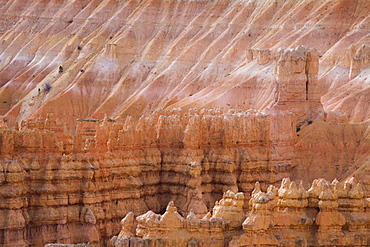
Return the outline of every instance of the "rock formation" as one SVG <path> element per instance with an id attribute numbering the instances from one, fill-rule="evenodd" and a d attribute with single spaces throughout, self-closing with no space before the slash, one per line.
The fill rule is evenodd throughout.
<path id="1" fill-rule="evenodd" d="M 299 46 L 293 50 L 279 50 L 279 56 L 277 59 L 276 69 L 277 81 L 277 93 L 276 98 L 277 104 L 275 108 L 292 112 L 294 116 L 298 128 L 307 121 L 313 121 L 321 118 L 324 111 L 320 101 L 321 96 L 318 81 L 319 59 L 317 51 L 314 49 L 308 49 L 303 46 Z"/>
<path id="2" fill-rule="evenodd" d="M 15 225 L 5 226 L 1 230 L 12 238 L 3 239 L 3 244 L 11 245 L 16 241 L 20 246 L 37 245 L 53 242 L 64 243 L 88 242 L 103 245 L 119 226 L 121 215 L 133 211 L 136 216 L 149 210 L 160 213 L 170 201 L 174 201 L 182 215 L 187 215 L 192 209 L 195 215 L 204 216 L 226 190 L 243 191 L 247 196 L 238 198 L 247 207 L 250 194 L 256 181 L 260 181 L 261 186 L 276 185 L 288 175 L 308 181 L 321 171 L 306 174 L 306 161 L 312 152 L 324 152 L 311 145 L 320 133 L 309 132 L 311 128 L 325 126 L 333 136 L 350 128 L 354 128 L 343 142 L 353 135 L 356 146 L 342 147 L 347 149 L 354 148 L 366 156 L 368 142 L 363 138 L 363 148 L 358 150 L 358 138 L 366 133 L 365 126 L 345 123 L 341 125 L 322 117 L 321 108 L 306 108 L 311 103 L 305 99 L 300 103 L 294 99 L 283 104 L 278 100 L 274 106 L 265 111 L 253 111 L 231 110 L 224 112 L 220 109 L 189 109 L 188 113 L 180 109 L 163 110 L 152 116 L 144 116 L 136 120 L 130 116 L 125 119 L 113 119 L 106 117 L 102 119 L 77 119 L 74 128 L 61 123 L 52 113 L 44 120 L 37 119 L 23 122 L 15 128 L 9 130 L 4 123 L 1 132 L 2 171 L 5 182 L 2 186 L 4 199 L 23 203 L 5 204 L 3 211 L 5 222 L 9 216 Z M 270 219 L 275 217 L 287 219 L 279 225 L 280 229 L 294 228 L 294 234 L 299 236 L 310 229 L 306 224 L 298 225 L 289 217 L 306 219 L 301 211 L 305 206 L 303 193 L 295 191 L 290 197 L 282 190 L 277 192 L 270 188 L 275 197 L 286 197 L 290 199 L 276 199 L 284 209 L 267 215 Z M 326 174 L 326 178 L 340 177 L 348 166 L 349 156 Z M 224 206 L 232 206 L 226 200 L 221 200 L 222 210 L 226 210 Z M 293 192 L 297 186 L 293 183 L 284 182 Z M 301 206 L 290 206 L 292 200 L 298 200 Z M 312 123 L 302 122 L 308 116 L 312 117 Z M 226 225 L 229 230 L 240 223 Z M 231 233 L 222 236 L 226 239 L 231 239 Z M 326 158 L 337 158 L 334 152 Z M 43 233 L 35 237 L 33 230 Z M 216 206 L 214 214 L 221 211 Z M 73 232 L 66 229 L 79 229 Z M 300 185 L 297 191 L 303 191 Z M 286 241 L 295 242 L 295 238 Z M 226 215 L 224 221 L 229 222 Z M 311 116 L 316 112 L 316 118 Z"/>
<path id="3" fill-rule="evenodd" d="M 111 245 L 115 247 L 122 247 L 134 245 L 143 246 L 196 246 L 223 246 L 228 237 L 224 232 L 233 231 L 241 227 L 241 224 L 245 217 L 243 211 L 244 197 L 243 193 L 234 194 L 231 190 L 224 193 L 222 199 L 214 206 L 212 215 L 209 211 L 202 219 L 191 210 L 185 218 L 178 213 L 173 201 L 168 204 L 166 211 L 163 215 L 156 214 L 150 211 L 145 214 L 136 217 L 138 224 L 136 230 L 137 237 L 123 236 L 121 235 L 113 237 L 110 241 Z M 121 232 L 126 228 L 124 225 Z"/>
<path id="4" fill-rule="evenodd" d="M 107 246 L 112 236 L 118 236 L 113 244 L 137 246 L 155 244 L 200 246 L 251 245 L 321 246 L 325 245 L 368 246 L 368 212 L 370 151 L 369 20 L 370 6 L 367 0 L 307 0 L 223 1 L 105 0 L 53 1 L 31 0 L 0 0 L 0 205 L 0 246 L 32 246 L 80 244 L 95 246 Z M 137 236 L 131 229 L 136 227 L 140 230 Z M 303 190 L 312 183 L 310 191 Z"/>
<path id="5" fill-rule="evenodd" d="M 251 208 L 246 217 L 241 210 L 243 193 L 226 192 L 220 202 L 216 202 L 212 214 L 208 213 L 203 219 L 198 217 L 191 211 L 185 219 L 179 214 L 173 202 L 168 203 L 166 211 L 163 215 L 156 214 L 150 211 L 143 215 L 137 217 L 136 237 L 126 235 L 113 237 L 110 242 L 113 247 L 134 245 L 141 246 L 202 246 L 206 245 L 238 247 L 243 246 L 353 246 L 367 246 L 370 239 L 370 234 L 363 227 L 368 224 L 366 213 L 368 205 L 361 190 L 361 185 L 352 180 L 341 184 L 336 180 L 330 183 L 323 179 L 315 180 L 307 192 L 300 183 L 298 187 L 295 182 L 285 177 L 279 189 L 271 185 L 266 192 L 262 191 L 257 181 L 249 203 Z M 232 231 L 243 228 L 244 233 L 239 236 L 234 236 L 231 241 L 227 237 Z M 358 209 L 352 211 L 340 209 L 344 206 Z M 122 231 L 126 231 L 126 226 L 122 226 Z M 315 213 L 311 210 L 319 208 Z M 349 202 L 355 198 L 357 201 Z M 245 220 L 242 224 L 240 220 Z"/>
<path id="6" fill-rule="evenodd" d="M 357 50 L 354 56 L 351 60 L 350 69 L 350 79 L 352 79 L 359 74 L 361 70 L 362 70 L 370 65 L 370 49 L 369 45 L 365 44 L 364 44 Z M 352 47 L 351 47 L 352 49 L 354 48 Z"/>
<path id="7" fill-rule="evenodd" d="M 52 113 L 44 120 L 37 119 L 22 123 L 16 128 L 10 129 L 5 126 L 1 130 L 1 144 L 3 184 L 3 198 L 9 201 L 3 208 L 4 222 L 11 221 L 13 225 L 4 225 L 1 231 L 11 237 L 2 239 L 4 245 L 11 245 L 16 241 L 20 246 L 37 245 L 53 242 L 64 243 L 88 242 L 103 245 L 112 234 L 119 228 L 121 216 L 131 211 L 136 215 L 152 210 L 160 213 L 170 201 L 174 201 L 182 215 L 187 215 L 192 209 L 195 215 L 204 216 L 226 190 L 243 191 L 246 197 L 236 196 L 247 207 L 252 184 L 259 180 L 262 186 L 275 185 L 288 175 L 308 181 L 321 171 L 306 174 L 308 157 L 320 147 L 312 146 L 312 141 L 319 133 L 310 133 L 309 129 L 325 126 L 333 136 L 353 127 L 346 140 L 353 134 L 355 141 L 366 133 L 362 125 L 338 124 L 321 118 L 320 107 L 312 123 L 301 124 L 302 118 L 277 101 L 277 105 L 265 111 L 252 111 L 209 109 L 200 110 L 193 108 L 186 112 L 180 109 L 164 110 L 153 116 L 143 116 L 137 120 L 131 117 L 124 119 L 77 119 L 74 128 L 61 123 Z M 269 192 L 275 195 L 278 205 L 283 208 L 266 217 L 287 219 L 276 226 L 280 229 L 294 228 L 294 234 L 298 236 L 309 230 L 308 223 L 296 225 L 294 218 L 302 218 L 309 222 L 301 211 L 305 206 L 305 197 L 301 186 L 285 181 L 283 185 L 290 189 L 291 195 L 284 195 L 284 188 L 277 192 L 272 187 Z M 348 167 L 349 156 L 326 174 L 326 178 L 341 177 Z M 355 146 L 342 147 L 347 149 L 354 148 L 366 155 L 368 143 L 365 137 L 362 150 Z M 221 209 L 215 208 L 215 213 L 232 205 L 226 199 L 220 201 Z M 297 104 L 295 110 L 303 116 L 307 116 L 305 108 Z M 290 205 L 295 201 L 299 202 L 300 207 Z M 334 152 L 326 158 L 337 158 Z M 231 240 L 231 233 L 222 237 Z M 293 243 L 297 239 L 285 239 Z M 239 224 L 226 226 L 230 229 Z M 34 231 L 41 232 L 36 238 Z M 79 229 L 73 232 L 66 229 Z M 229 222 L 226 215 L 224 221 Z"/>
<path id="8" fill-rule="evenodd" d="M 253 207 L 243 224 L 243 228 L 245 232 L 242 236 L 236 237 L 230 242 L 229 246 L 253 246 L 257 245 L 278 246 L 366 246 L 369 239 L 369 234 L 365 232 L 357 232 L 358 236 L 354 236 L 354 231 L 343 226 L 349 223 L 343 213 L 338 211 L 337 181 L 331 184 L 324 180 L 315 180 L 311 188 L 306 192 L 302 186 L 297 187 L 296 184 L 288 179 L 284 179 L 278 193 L 279 199 L 274 201 L 274 193 L 269 192 L 265 193 L 259 189 L 253 193 L 251 201 Z M 361 199 L 360 213 L 356 216 L 360 219 L 367 219 L 364 213 L 367 207 L 365 199 L 355 192 Z M 347 186 L 354 186 L 359 189 L 361 186 L 353 181 L 347 183 Z M 358 224 L 367 224 L 363 220 L 359 220 Z M 319 211 L 311 211 L 319 206 Z M 350 199 L 346 196 L 346 200 Z"/>
<path id="9" fill-rule="evenodd" d="M 0 5 L 2 15 L 0 25 L 1 42 L 0 47 L 0 78 L 2 104 L 0 114 L 6 116 L 10 125 L 27 119 L 44 118 L 47 113 L 53 112 L 68 122 L 81 118 L 100 119 L 107 113 L 111 118 L 147 115 L 164 108 L 222 108 L 225 112 L 229 109 L 263 109 L 274 103 L 274 81 L 270 75 L 274 68 L 275 57 L 283 56 L 280 61 L 289 61 L 291 55 L 286 50 L 302 45 L 316 49 L 323 67 L 316 77 L 310 73 L 318 68 L 307 66 L 307 77 L 304 73 L 304 60 L 295 66 L 286 68 L 300 70 L 293 77 L 297 78 L 296 86 L 309 78 L 309 84 L 318 82 L 319 88 L 311 87 L 313 91 L 306 94 L 317 98 L 317 90 L 323 95 L 341 87 L 350 88 L 349 78 L 354 85 L 367 79 L 358 73 L 367 69 L 368 4 L 366 0 L 360 0 L 352 3 L 347 0 L 314 2 L 310 0 L 293 0 L 259 2 L 255 1 L 167 1 L 130 1 L 126 3 L 118 1 L 41 2 L 37 1 L 1 0 Z M 359 96 L 366 98 L 368 87 L 347 97 L 346 104 L 361 109 L 363 104 L 355 106 L 352 101 Z M 331 97 L 323 97 L 324 108 L 329 112 L 342 104 L 340 98 L 331 103 Z M 297 50 L 292 53 L 295 58 L 306 55 Z M 308 55 L 309 64 L 316 64 L 315 58 Z M 369 118 L 369 111 L 363 108 L 362 112 Z M 285 52 L 281 54 L 278 48 L 283 48 Z"/>

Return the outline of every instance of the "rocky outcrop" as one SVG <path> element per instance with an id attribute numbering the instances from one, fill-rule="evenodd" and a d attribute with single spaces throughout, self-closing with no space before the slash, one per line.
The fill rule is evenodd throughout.
<path id="1" fill-rule="evenodd" d="M 244 197 L 243 193 L 234 194 L 231 190 L 224 193 L 222 199 L 214 206 L 212 215 L 209 211 L 203 218 L 196 215 L 192 208 L 185 218 L 178 213 L 172 200 L 168 205 L 166 211 L 163 215 L 156 214 L 150 211 L 135 218 L 137 222 L 136 233 L 137 237 L 127 236 L 130 234 L 120 234 L 114 237 L 110 240 L 110 244 L 115 247 L 135 245 L 142 246 L 156 246 L 159 244 L 162 246 L 200 246 L 204 245 L 219 246 L 224 246 L 225 241 L 227 241 L 227 232 L 238 230 L 241 226 L 241 224 L 245 217 L 243 211 Z M 126 232 L 127 225 L 123 225 L 121 232 Z M 126 222 L 129 214 L 122 220 Z M 132 224 L 131 220 L 128 225 Z"/>
<path id="2" fill-rule="evenodd" d="M 290 112 L 278 101 L 275 107 L 265 111 L 253 111 L 209 109 L 200 110 L 193 108 L 186 112 L 182 109 L 162 110 L 153 116 L 143 116 L 137 120 L 132 117 L 113 119 L 106 117 L 102 119 L 77 119 L 73 128 L 62 123 L 51 114 L 44 120 L 37 119 L 29 122 L 22 122 L 17 128 L 9 129 L 4 122 L 1 132 L 2 173 L 5 181 L 1 186 L 3 196 L 9 203 L 3 205 L 4 223 L 11 217 L 12 225 L 4 225 L 0 230 L 9 237 L 1 240 L 4 246 L 17 242 L 21 246 L 35 246 L 55 242 L 67 244 L 89 242 L 93 245 L 104 245 L 120 226 L 120 217 L 133 210 L 135 216 L 152 209 L 153 215 L 163 211 L 171 200 L 178 206 L 177 211 L 182 215 L 193 214 L 198 217 L 204 217 L 226 190 L 245 192 L 245 196 L 229 193 L 214 207 L 215 218 L 222 214 L 228 234 L 222 236 L 227 241 L 239 230 L 243 213 L 248 207 L 249 194 L 253 189 L 253 184 L 259 180 L 262 188 L 280 183 L 281 179 L 290 175 L 311 180 L 315 172 L 307 175 L 305 168 L 311 159 L 305 159 L 313 152 L 319 153 L 311 140 L 321 133 L 309 132 L 311 127 L 321 123 L 328 127 L 336 125 L 334 133 L 341 132 L 351 124 L 343 123 L 343 129 L 334 122 L 320 120 L 297 127 L 297 114 Z M 268 219 L 281 218 L 286 219 L 275 224 L 277 229 L 295 228 L 295 236 L 300 236 L 310 229 L 309 220 L 304 214 L 306 197 L 302 187 L 284 179 L 282 188 L 278 191 L 271 186 L 269 193 L 285 211 L 267 212 L 268 206 L 262 203 L 260 215 L 266 213 Z M 327 178 L 334 176 L 344 176 L 344 172 L 348 167 L 348 162 L 342 162 L 337 169 L 326 174 Z M 123 223 L 128 225 L 121 235 L 129 237 L 129 223 Z M 298 217 L 304 217 L 306 224 L 295 223 Z M 253 230 L 258 218 L 251 220 Z M 296 142 L 297 135 L 307 138 Z M 284 240 L 293 243 L 296 238 L 288 238 Z M 240 207 L 239 211 L 230 210 L 236 206 Z M 240 220 L 236 222 L 229 221 L 235 217 Z M 337 159 L 334 152 L 329 157 Z M 300 110 L 303 117 L 306 108 Z M 356 130 L 357 138 L 362 135 Z M 42 232 L 35 237 L 35 232 Z"/>
<path id="3" fill-rule="evenodd" d="M 69 244 L 88 243 L 93 246 L 105 246 L 113 235 L 121 234 L 122 244 L 141 245 L 145 239 L 131 235 L 135 217 L 149 211 L 156 234 L 164 229 L 174 235 L 175 228 L 187 236 L 177 243 L 197 246 L 203 233 L 218 235 L 217 244 L 228 242 L 244 228 L 244 237 L 271 245 L 282 242 L 275 236 L 284 236 L 284 241 L 292 245 L 318 244 L 306 232 L 316 232 L 321 244 L 366 245 L 368 224 L 364 217 L 367 211 L 356 185 L 344 185 L 343 192 L 335 192 L 331 184 L 321 199 L 322 182 L 315 181 L 320 193 L 302 190 L 317 176 L 332 181 L 336 176 L 341 182 L 352 176 L 363 182 L 364 198 L 370 192 L 369 164 L 370 137 L 369 132 L 368 39 L 370 5 L 367 0 L 337 0 L 236 1 L 144 0 L 68 1 L 0 0 L 0 163 L 0 246 L 41 246 L 51 243 Z M 178 225 L 156 225 L 171 201 L 166 217 L 177 220 Z M 224 224 L 206 217 L 217 200 L 214 215 L 222 214 Z M 312 222 L 319 213 L 331 216 L 331 224 Z M 303 181 L 301 186 L 285 179 L 279 191 L 276 187 L 285 177 Z M 205 217 L 206 228 L 197 225 L 199 217 Z M 249 215 L 242 226 L 241 219 L 250 205 Z M 146 222 L 140 222 L 145 234 Z M 121 223 L 121 217 L 130 213 L 128 217 Z M 259 184 L 251 196 L 256 180 Z M 189 228 L 184 226 L 189 216 Z"/>
<path id="4" fill-rule="evenodd" d="M 267 246 L 367 246 L 370 235 L 364 231 L 349 230 L 352 227 L 345 227 L 345 225 L 352 225 L 355 229 L 357 224 L 363 224 L 367 224 L 366 216 L 367 202 L 364 198 L 360 188 L 361 186 L 353 181 L 346 182 L 345 188 L 353 186 L 354 190 L 351 196 L 359 198 L 357 202 L 346 204 L 350 207 L 358 207 L 359 211 L 353 212 L 352 216 L 345 216 L 346 212 L 345 210 L 341 212 L 338 207 L 340 200 L 351 200 L 346 196 L 339 199 L 338 194 L 344 195 L 346 190 L 336 181 L 330 183 L 322 179 L 314 181 L 311 188 L 307 191 L 301 186 L 297 187 L 296 184 L 288 179 L 284 179 L 279 190 L 271 188 L 266 192 L 262 192 L 257 184 L 252 196 L 250 204 L 252 208 L 243 224 L 244 234 L 238 237 L 234 237 L 228 246 L 254 246 L 258 245 Z M 352 217 L 359 219 L 356 224 L 352 219 Z M 355 232 L 359 235 L 354 236 Z M 278 195 L 278 199 L 274 198 Z"/>
<path id="5" fill-rule="evenodd" d="M 366 65 L 366 54 L 357 50 L 363 45 L 367 45 L 369 7 L 366 0 L 360 0 L 354 4 L 346 0 L 334 1 L 324 0 L 319 4 L 308 0 L 292 1 L 206 1 L 116 1 L 42 2 L 13 0 L 9 1 L 1 0 L 0 5 L 2 15 L 0 19 L 0 93 L 1 99 L 0 114 L 6 116 L 10 125 L 24 120 L 38 118 L 44 119 L 51 111 L 71 123 L 77 118 L 87 118 L 102 119 L 105 113 L 112 118 L 147 115 L 163 108 L 222 108 L 224 112 L 231 108 L 245 110 L 252 109 L 265 109 L 274 103 L 274 80 L 270 75 L 280 47 L 287 51 L 299 45 L 316 48 L 323 67 L 317 77 L 322 95 L 347 83 L 350 74 L 354 75 Z M 355 51 L 345 56 L 349 46 L 354 45 Z M 297 85 L 306 81 L 302 73 L 302 79 Z M 325 99 L 324 106 L 331 108 Z"/>
<path id="6" fill-rule="evenodd" d="M 222 199 L 218 202 L 216 202 L 212 213 L 213 217 L 218 217 L 224 219 L 225 223 L 228 228 L 240 228 L 241 225 L 244 220 L 245 216 L 243 211 L 244 199 L 244 194 L 242 193 L 235 193 L 231 191 L 226 191 L 228 192 L 225 192 Z"/>
<path id="7" fill-rule="evenodd" d="M 360 71 L 370 65 L 370 47 L 366 44 L 364 44 L 358 49 L 351 60 L 350 69 L 350 79 L 352 79 L 359 74 Z"/>
<path id="8" fill-rule="evenodd" d="M 368 205 L 361 190 L 361 186 L 352 179 L 342 184 L 336 180 L 330 183 L 323 179 L 318 179 L 314 181 L 310 189 L 306 192 L 301 183 L 298 187 L 295 182 L 287 178 L 282 181 L 279 189 L 271 185 L 266 192 L 262 191 L 258 182 L 257 182 L 249 203 L 250 210 L 246 217 L 241 209 L 243 193 L 226 192 L 220 202 L 216 202 L 212 214 L 208 213 L 204 218 L 199 218 L 191 211 L 186 218 L 179 214 L 173 202 L 168 203 L 166 211 L 163 215 L 156 214 L 151 211 L 137 217 L 136 237 L 130 235 L 133 233 L 116 236 L 110 240 L 110 244 L 115 247 L 135 245 L 142 246 L 174 246 L 200 246 L 204 245 L 237 247 L 244 246 L 366 246 L 370 238 L 370 234 L 361 227 L 368 224 L 366 212 Z M 128 217 L 131 221 L 122 227 L 122 232 L 127 232 L 128 226 L 132 225 L 134 219 L 129 213 L 121 222 L 127 222 Z M 234 231 L 243 228 L 244 233 L 239 236 L 234 236 L 231 241 L 226 236 L 231 233 L 240 235 Z M 357 208 L 357 210 L 349 211 L 342 208 Z M 201 238 L 198 233 L 202 233 Z"/>
<path id="9" fill-rule="evenodd" d="M 277 58 L 276 69 L 277 83 L 276 108 L 287 111 L 293 112 L 297 127 L 301 126 L 304 122 L 316 120 L 322 118 L 324 111 L 320 101 L 321 95 L 318 80 L 319 61 L 318 52 L 314 49 L 308 49 L 303 46 L 299 46 L 292 50 L 279 50 L 279 57 Z"/>

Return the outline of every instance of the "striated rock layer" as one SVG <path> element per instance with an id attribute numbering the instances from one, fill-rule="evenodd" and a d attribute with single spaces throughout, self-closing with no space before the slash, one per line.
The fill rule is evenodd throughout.
<path id="1" fill-rule="evenodd" d="M 316 145 L 329 144 L 321 140 L 311 141 L 319 133 L 304 132 L 316 126 L 336 127 L 334 133 L 358 126 L 350 123 L 340 125 L 330 123 L 320 107 L 307 113 L 312 124 L 302 121 L 307 115 L 303 109 L 296 114 L 291 106 L 285 107 L 290 102 L 278 103 L 267 111 L 242 111 L 230 110 L 225 114 L 221 110 L 191 109 L 186 113 L 179 109 L 159 112 L 158 116 L 142 117 L 136 122 L 131 116 L 124 121 L 109 119 L 77 119 L 75 130 L 70 133 L 66 125 L 56 121 L 53 114 L 49 114 L 46 120 L 25 122 L 15 129 L 8 129 L 4 122 L 1 132 L 1 169 L 3 176 L 1 187 L 2 196 L 5 200 L 2 206 L 3 220 L 12 224 L 4 224 L 1 229 L 4 235 L 3 246 L 12 246 L 15 242 L 20 246 L 38 246 L 48 243 L 74 243 L 89 242 L 98 246 L 106 245 L 109 238 L 118 232 L 121 217 L 131 211 L 137 216 L 149 210 L 157 213 L 164 212 L 165 206 L 172 200 L 178 207 L 177 211 L 184 216 L 193 213 L 203 217 L 226 190 L 243 191 L 245 196 L 239 198 L 245 206 L 239 213 L 244 214 L 255 182 L 259 181 L 263 188 L 280 183 L 283 177 L 305 178 L 306 183 L 321 171 L 310 171 L 305 165 L 314 165 L 315 158 L 309 159 L 313 152 L 328 152 L 324 150 L 317 151 Z M 333 152 L 328 158 L 340 160 L 335 167 L 327 167 L 325 178 L 339 177 L 357 168 Z M 214 206 L 213 215 L 222 214 L 225 222 L 229 222 L 223 207 Z M 226 236 L 220 233 L 220 241 L 231 240 L 232 232 Z M 364 156 L 369 149 L 357 149 L 359 157 Z M 368 142 L 365 138 L 360 144 L 368 148 Z M 299 105 L 308 106 L 310 102 L 302 101 Z M 313 119 L 311 113 L 316 111 L 317 115 Z"/>
<path id="2" fill-rule="evenodd" d="M 284 178 L 279 189 L 271 184 L 265 193 L 260 189 L 260 185 L 257 181 L 249 203 L 250 212 L 245 216 L 242 210 L 244 194 L 240 192 L 236 194 L 230 191 L 225 192 L 222 199 L 213 207 L 213 213 L 209 212 L 203 219 L 191 212 L 184 218 L 178 212 L 172 201 L 168 204 L 166 211 L 163 215 L 156 214 L 150 211 L 133 219 L 132 211 L 121 221 L 122 229 L 119 235 L 111 238 L 110 245 L 116 247 L 141 246 L 226 246 L 235 247 L 268 246 L 368 246 L 370 238 L 368 227 L 369 221 L 368 217 L 369 199 L 365 198 L 360 184 L 351 179 L 343 184 L 335 180 L 331 184 L 323 179 L 315 179 L 307 192 L 301 184 L 299 186 L 288 178 Z M 137 220 L 136 236 L 127 230 L 132 224 Z M 228 238 L 232 234 L 232 239 Z"/>
<path id="3" fill-rule="evenodd" d="M 204 244 L 215 246 L 230 242 L 231 246 L 300 244 L 300 246 L 367 245 L 368 236 L 364 233 L 357 242 L 351 242 L 353 232 L 367 232 L 370 226 L 361 213 L 368 208 L 362 204 L 363 197 L 369 196 L 370 137 L 369 30 L 369 5 L 367 0 L 317 0 L 212 1 L 116 0 L 70 1 L 0 0 L 0 126 L 0 246 L 41 246 L 54 243 L 67 244 L 88 243 L 92 246 L 106 246 L 114 234 L 137 246 L 143 243 L 140 238 L 162 230 L 162 225 L 169 221 L 177 223 L 169 230 L 172 237 L 180 230 L 185 238 L 174 239 L 181 245 L 198 246 L 200 237 L 204 236 Z M 284 177 L 303 180 L 302 185 L 307 187 L 317 177 L 344 181 L 350 177 L 362 182 L 364 192 L 361 198 L 333 190 L 333 185 L 314 182 L 324 193 L 306 197 L 285 189 L 296 190 L 286 179 L 280 191 L 269 189 L 268 194 L 251 193 L 257 180 L 264 191 L 271 185 L 278 185 Z M 149 211 L 145 217 L 138 218 L 140 233 L 135 238 L 131 230 L 136 227 L 133 218 Z M 213 208 L 214 220 L 207 214 L 227 190 L 231 191 Z M 119 233 L 121 218 L 130 212 L 123 222 L 125 228 Z M 153 229 L 147 229 L 146 217 L 153 221 Z M 249 215 L 242 225 L 243 214 L 249 210 Z M 257 244 L 247 239 L 262 239 Z"/>
<path id="4" fill-rule="evenodd" d="M 310 97 L 318 97 L 317 90 L 323 95 L 323 106 L 328 111 L 339 111 L 352 121 L 366 121 L 370 118 L 368 75 L 367 68 L 369 64 L 369 6 L 366 0 L 342 0 L 330 1 L 302 0 L 298 1 L 286 0 L 245 1 L 240 0 L 200 1 L 181 0 L 173 1 L 154 0 L 136 1 L 107 0 L 103 1 L 71 1 L 1 0 L 0 5 L 1 16 L 0 29 L 0 96 L 2 100 L 0 114 L 6 116 L 9 125 L 31 118 L 44 117 L 47 113 L 55 112 L 65 121 L 73 121 L 77 118 L 103 118 L 104 113 L 113 118 L 149 114 L 163 108 L 220 108 L 226 111 L 230 109 L 263 109 L 274 104 L 275 94 L 274 62 L 279 53 L 279 48 L 287 49 L 303 45 L 316 48 L 322 65 L 317 78 L 308 73 L 309 81 L 318 80 L 318 87 L 309 92 Z M 293 75 L 300 64 L 281 77 L 291 74 L 291 80 L 302 80 L 304 75 Z M 307 69 L 314 71 L 320 69 L 314 66 Z"/>

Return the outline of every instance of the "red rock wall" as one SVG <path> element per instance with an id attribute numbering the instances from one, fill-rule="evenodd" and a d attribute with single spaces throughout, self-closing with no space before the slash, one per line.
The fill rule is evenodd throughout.
<path id="1" fill-rule="evenodd" d="M 311 134 L 310 129 L 322 125 L 329 129 L 335 126 L 336 131 L 326 131 L 330 137 L 339 131 L 346 131 L 349 137 L 353 135 L 345 130 L 349 124 L 339 126 L 318 120 L 296 132 L 296 124 L 292 114 L 282 113 L 273 115 L 265 112 L 244 112 L 230 111 L 224 114 L 219 110 L 192 110 L 186 113 L 180 110 L 162 111 L 158 118 L 143 117 L 136 121 L 129 116 L 124 122 L 108 119 L 77 119 L 75 133 L 63 132 L 63 125 L 54 120 L 52 114 L 44 121 L 24 122 L 18 131 L 3 128 L 1 145 L 3 182 L 1 186 L 2 196 L 8 201 L 2 205 L 3 220 L 12 224 L 2 226 L 3 246 L 12 246 L 16 241 L 21 246 L 38 246 L 52 242 L 69 243 L 89 242 L 102 245 L 119 229 L 120 218 L 132 210 L 136 216 L 147 211 L 162 212 L 169 201 L 173 200 L 179 207 L 179 211 L 184 215 L 196 207 L 200 215 L 206 213 L 226 190 L 244 191 L 246 203 L 255 183 L 259 181 L 264 188 L 271 184 L 278 184 L 283 177 L 289 176 L 309 182 L 323 170 L 327 178 L 346 176 L 350 160 L 357 157 L 349 155 L 338 156 L 319 145 L 329 145 L 330 141 L 316 140 L 318 133 Z M 319 166 L 320 153 L 326 154 L 328 163 L 337 160 L 336 166 Z M 308 172 L 313 164 L 321 170 Z M 352 146 L 359 153 L 368 151 Z M 358 143 L 350 138 L 345 138 L 352 143 Z M 353 125 L 354 130 L 360 126 Z"/>
<path id="2" fill-rule="evenodd" d="M 352 175 L 364 182 L 365 192 L 369 191 L 370 181 L 367 175 L 370 145 L 369 125 L 368 46 L 369 6 L 366 0 L 314 1 L 162 1 L 156 0 L 134 1 L 25 1 L 0 1 L 0 112 L 4 120 L 0 133 L 0 192 L 3 199 L 0 206 L 0 242 L 2 246 L 40 246 L 52 242 L 68 243 L 89 242 L 102 246 L 117 231 L 121 217 L 130 211 L 140 214 L 150 210 L 162 212 L 169 201 L 174 200 L 181 213 L 187 213 L 193 204 L 210 209 L 226 190 L 244 191 L 247 199 L 255 181 L 260 181 L 263 187 L 278 183 L 284 176 L 303 180 L 307 184 L 317 177 L 344 179 Z"/>

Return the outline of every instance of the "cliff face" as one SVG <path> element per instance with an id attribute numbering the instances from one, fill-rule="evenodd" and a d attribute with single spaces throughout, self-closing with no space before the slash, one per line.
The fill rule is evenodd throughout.
<path id="1" fill-rule="evenodd" d="M 15 242 L 20 246 L 39 246 L 51 242 L 66 243 L 89 242 L 98 246 L 106 245 L 109 238 L 118 233 L 121 218 L 131 210 L 135 216 L 150 210 L 160 214 L 171 200 L 178 205 L 178 212 L 185 216 L 192 212 L 202 218 L 226 190 L 244 191 L 242 210 L 248 211 L 248 201 L 255 182 L 259 181 L 262 187 L 279 184 L 282 178 L 289 176 L 295 179 L 304 179 L 306 185 L 319 174 L 329 179 L 346 177 L 356 170 L 356 163 L 363 161 L 357 157 L 368 157 L 369 143 L 365 135 L 365 126 L 357 124 L 333 124 L 321 114 L 322 108 L 317 109 L 318 115 L 314 118 L 309 114 L 312 123 L 306 126 L 301 124 L 304 114 L 294 114 L 291 107 L 286 107 L 278 101 L 277 105 L 268 111 L 239 111 L 231 110 L 224 114 L 221 110 L 192 109 L 187 112 L 177 109 L 170 111 L 161 111 L 158 116 L 142 117 L 137 121 L 128 116 L 124 122 L 111 119 L 78 119 L 73 134 L 51 114 L 43 121 L 24 122 L 18 129 L 9 130 L 3 122 L 1 148 L 3 181 L 1 185 L 1 193 L 6 202 L 2 205 L 3 221 L 8 223 L 0 228 L 4 235 L 3 246 L 12 246 Z M 329 140 L 321 138 L 321 134 L 322 130 L 329 139 L 345 132 L 346 138 L 338 141 L 335 147 L 354 153 L 338 154 Z M 210 229 L 210 234 L 215 231 L 220 235 L 220 244 L 231 239 L 232 233 L 224 235 L 221 225 L 217 230 Z M 302 106 L 311 105 L 304 99 Z M 353 146 L 340 146 L 350 142 Z M 317 171 L 310 168 L 316 166 Z"/>
<path id="2" fill-rule="evenodd" d="M 0 194 L 3 199 L 0 203 L 0 242 L 2 246 L 42 246 L 49 243 L 90 243 L 97 246 L 105 246 L 111 237 L 118 234 L 121 218 L 131 211 L 136 216 L 151 210 L 150 218 L 159 219 L 158 213 L 164 213 L 169 202 L 175 202 L 168 210 L 190 217 L 189 221 L 198 224 L 193 216 L 204 217 L 226 190 L 244 192 L 242 210 L 246 212 L 255 182 L 259 181 L 262 189 L 279 184 L 284 177 L 302 181 L 307 188 L 316 177 L 344 180 L 351 176 L 363 182 L 364 192 L 368 196 L 370 181 L 368 177 L 370 149 L 369 66 L 369 5 L 366 0 L 308 1 L 226 1 L 161 1 L 157 0 L 131 1 L 0 1 L 0 106 L 1 121 L 0 132 Z M 206 218 L 204 224 L 216 224 L 206 231 L 217 234 L 219 242 L 230 241 L 234 233 L 223 233 L 225 225 L 217 220 L 213 222 Z M 313 236 L 305 236 L 306 241 L 311 241 Z M 182 225 L 185 220 L 176 216 Z"/>

